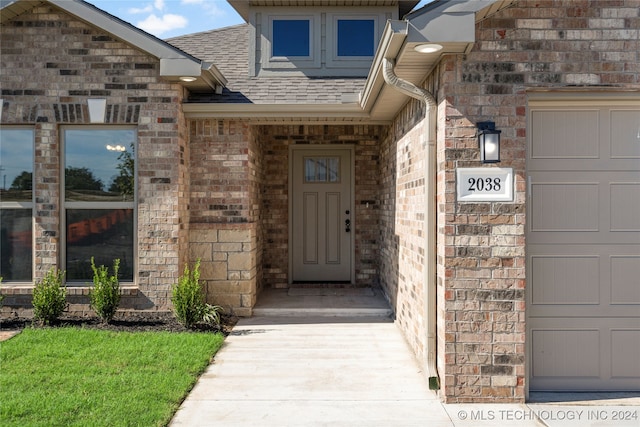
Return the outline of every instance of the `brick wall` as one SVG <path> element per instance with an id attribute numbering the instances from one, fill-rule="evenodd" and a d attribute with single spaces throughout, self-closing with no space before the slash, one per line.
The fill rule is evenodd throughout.
<path id="1" fill-rule="evenodd" d="M 260 215 L 261 186 L 263 179 L 263 159 L 260 147 L 249 126 L 240 121 L 203 119 L 190 121 L 190 169 L 191 181 L 189 205 L 190 211 L 190 246 L 189 257 L 191 262 L 201 258 L 201 279 L 207 284 L 207 302 L 221 306 L 237 315 L 249 316 L 262 286 L 262 243 Z"/>
<path id="2" fill-rule="evenodd" d="M 523 401 L 525 386 L 526 331 L 525 302 L 525 161 L 527 138 L 527 91 L 542 88 L 593 90 L 623 88 L 640 89 L 638 53 L 640 20 L 638 1 L 521 1 L 477 25 L 475 49 L 467 55 L 446 57 L 439 67 L 438 178 L 438 357 L 444 397 L 447 402 L 478 402 Z M 515 178 L 515 203 L 456 203 L 455 170 L 459 167 L 480 166 L 474 123 L 491 119 L 502 132 L 501 167 L 513 167 Z"/>
<path id="3" fill-rule="evenodd" d="M 391 125 L 391 131 L 380 147 L 381 202 L 380 225 L 379 229 L 381 284 L 395 313 L 398 324 L 419 361 L 425 358 L 426 339 L 426 323 L 424 306 L 426 247 L 425 222 L 426 163 L 427 147 L 426 143 L 427 127 L 424 104 L 413 99 Z"/>
<path id="4" fill-rule="evenodd" d="M 57 265 L 62 255 L 60 223 L 60 152 L 59 133 L 63 125 L 89 124 L 87 98 L 105 98 L 107 102 L 106 125 L 133 125 L 138 131 L 137 163 L 138 171 L 138 233 L 136 290 L 127 291 L 123 303 L 123 308 L 169 310 L 169 290 L 179 274 L 179 265 L 186 260 L 186 247 L 188 235 L 188 205 L 185 198 L 189 185 L 185 123 L 179 108 L 183 92 L 180 86 L 162 82 L 159 78 L 159 61 L 59 11 L 54 6 L 39 6 L 0 26 L 0 48 L 2 59 L 0 66 L 0 89 L 4 105 L 2 119 L 3 125 L 15 124 L 33 126 L 35 131 L 35 177 L 34 278 L 39 279 L 52 266 Z M 87 311 L 86 299 L 80 291 L 74 309 L 80 312 Z M 10 305 L 14 302 L 10 296 L 4 303 Z M 26 305 L 25 297 L 15 298 Z"/>

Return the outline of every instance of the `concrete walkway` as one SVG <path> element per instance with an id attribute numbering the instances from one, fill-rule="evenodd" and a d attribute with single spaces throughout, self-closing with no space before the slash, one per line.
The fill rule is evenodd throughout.
<path id="1" fill-rule="evenodd" d="M 380 309 L 385 309 L 379 294 L 348 290 L 318 290 L 314 291 L 275 291 L 261 300 L 263 305 L 257 307 L 258 316 L 240 320 L 212 363 L 179 409 L 170 425 L 174 427 L 240 426 L 422 426 L 436 427 L 445 426 L 640 426 L 640 408 L 629 406 L 624 395 L 617 406 L 591 406 L 592 413 L 586 412 L 589 407 L 559 403 L 499 405 L 443 405 L 434 392 L 428 389 L 425 378 L 396 325 Z M 612 420 L 616 415 L 623 416 L 627 410 L 628 420 Z M 304 314 L 300 311 L 304 306 L 308 311 Z"/>

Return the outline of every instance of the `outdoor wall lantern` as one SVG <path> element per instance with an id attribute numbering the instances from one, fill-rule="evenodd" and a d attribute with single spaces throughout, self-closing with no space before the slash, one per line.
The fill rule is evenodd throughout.
<path id="1" fill-rule="evenodd" d="M 487 121 L 485 122 L 477 122 L 478 134 L 477 132 L 482 164 L 483 163 L 495 163 L 500 162 L 500 137 L 501 131 L 495 129 L 495 122 Z"/>

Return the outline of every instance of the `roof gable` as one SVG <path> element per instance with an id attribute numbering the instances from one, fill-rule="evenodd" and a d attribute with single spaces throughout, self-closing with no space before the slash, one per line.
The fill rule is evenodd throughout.
<path id="1" fill-rule="evenodd" d="M 108 13 L 82 0 L 0 0 L 0 21 L 3 25 L 10 21 L 17 16 L 35 7 L 51 5 L 65 12 L 90 25 L 110 34 L 114 37 L 153 56 L 160 60 L 160 76 L 170 81 L 183 82 L 179 79 L 185 77 L 191 77 L 196 79 L 192 82 L 182 84 L 193 90 L 210 90 L 226 85 L 226 79 L 214 65 L 203 61 Z"/>

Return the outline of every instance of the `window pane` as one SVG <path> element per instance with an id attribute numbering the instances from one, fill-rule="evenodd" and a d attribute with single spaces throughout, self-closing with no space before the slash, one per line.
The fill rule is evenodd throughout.
<path id="1" fill-rule="evenodd" d="M 112 267 L 114 259 L 120 259 L 119 280 L 124 281 L 132 281 L 134 260 L 133 255 L 133 239 L 134 217 L 132 209 L 115 209 L 111 210 L 97 209 L 88 210 L 78 209 L 66 209 L 66 244 L 67 248 L 66 261 L 66 281 L 91 281 L 93 274 L 90 263 L 91 257 L 95 257 L 95 264 Z"/>
<path id="2" fill-rule="evenodd" d="M 130 129 L 124 130 L 69 129 L 65 131 L 65 201 L 93 201 L 97 202 L 112 201 L 133 201 L 134 196 L 135 156 L 134 149 L 135 131 Z"/>
<path id="3" fill-rule="evenodd" d="M 338 20 L 338 56 L 374 56 L 375 25 L 373 20 Z"/>
<path id="4" fill-rule="evenodd" d="M 327 158 L 323 157 L 304 158 L 305 168 L 305 182 L 309 183 L 340 182 L 340 175 L 339 168 L 340 163 L 338 157 L 331 157 Z"/>
<path id="5" fill-rule="evenodd" d="M 32 202 L 33 160 L 33 130 L 29 129 L 10 129 L 4 128 L 0 130 L 0 174 L 1 182 L 0 201 L 5 202 L 11 201 Z"/>
<path id="6" fill-rule="evenodd" d="M 315 159 L 305 158 L 305 181 L 308 182 L 313 182 L 316 180 L 316 176 Z"/>
<path id="7" fill-rule="evenodd" d="M 301 56 L 305 57 L 310 55 L 310 20 L 274 20 L 272 24 L 272 31 L 273 35 L 272 46 L 272 56 L 282 56 L 286 57 L 295 56 Z"/>
<path id="8" fill-rule="evenodd" d="M 0 212 L 0 245 L 1 251 L 0 274 L 4 281 L 32 281 L 32 209 L 2 209 Z"/>
<path id="9" fill-rule="evenodd" d="M 339 182 L 339 158 L 329 158 L 328 161 L 328 165 L 329 181 L 332 182 Z"/>

